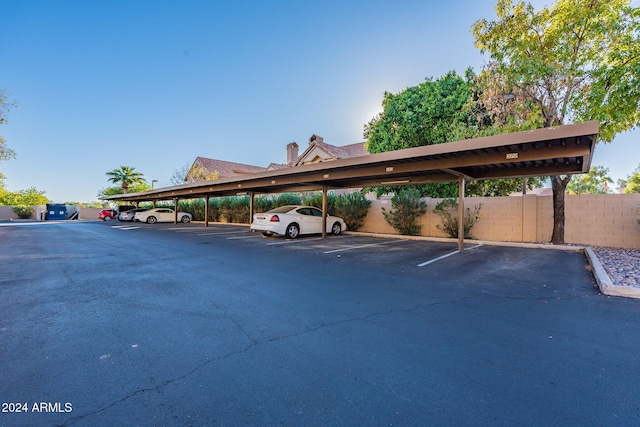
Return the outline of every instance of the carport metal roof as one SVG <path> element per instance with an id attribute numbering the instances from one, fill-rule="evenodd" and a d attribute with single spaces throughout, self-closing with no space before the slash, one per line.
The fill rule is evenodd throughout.
<path id="1" fill-rule="evenodd" d="M 458 218 L 464 217 L 464 189 L 466 180 L 476 180 L 564 174 L 588 173 L 600 125 L 595 121 L 583 123 L 412 148 L 352 158 L 331 161 L 208 181 L 191 183 L 143 192 L 110 196 L 102 199 L 136 202 L 143 201 L 176 200 L 176 209 L 178 199 L 220 197 L 234 195 L 251 195 L 250 214 L 253 215 L 253 195 L 258 194 L 323 190 L 323 237 L 325 237 L 327 209 L 327 189 L 371 187 L 389 185 L 407 185 L 459 181 Z M 459 220 L 458 249 L 463 250 L 464 222 Z M 208 202 L 205 206 L 205 223 L 208 227 Z"/>
<path id="2" fill-rule="evenodd" d="M 156 189 L 143 192 L 104 197 L 103 200 L 148 201 L 255 194 L 308 191 L 326 189 L 355 188 L 388 185 L 409 185 L 426 183 L 458 181 L 461 177 L 465 180 L 476 180 L 563 174 L 587 173 L 589 169 L 598 133 L 598 121 L 583 123 L 419 147 L 282 169 Z"/>

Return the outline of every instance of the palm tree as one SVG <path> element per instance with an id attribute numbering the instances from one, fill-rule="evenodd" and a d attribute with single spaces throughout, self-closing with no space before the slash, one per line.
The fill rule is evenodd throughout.
<path id="1" fill-rule="evenodd" d="M 128 191 L 128 188 L 131 184 L 146 183 L 146 179 L 142 173 L 136 172 L 134 167 L 124 166 L 120 166 L 120 168 L 106 173 L 109 178 L 108 180 L 114 183 L 120 183 L 125 195 Z"/>

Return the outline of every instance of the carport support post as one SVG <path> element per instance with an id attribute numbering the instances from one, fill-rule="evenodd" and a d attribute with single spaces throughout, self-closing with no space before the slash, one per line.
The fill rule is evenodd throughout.
<path id="1" fill-rule="evenodd" d="M 178 222 L 178 198 L 175 198 L 174 213 L 174 224 L 177 224 Z"/>
<path id="2" fill-rule="evenodd" d="M 249 208 L 250 212 L 249 223 L 251 225 L 253 221 L 254 209 L 255 209 L 254 202 L 255 193 L 254 192 L 250 192 L 249 195 Z"/>
<path id="3" fill-rule="evenodd" d="M 327 194 L 328 190 L 327 186 L 323 186 L 322 193 L 322 238 L 326 238 L 326 234 L 327 214 Z"/>
<path id="4" fill-rule="evenodd" d="M 463 251 L 464 241 L 464 200 L 465 184 L 465 180 L 463 176 L 459 176 L 459 199 L 458 206 L 459 210 L 458 215 L 459 219 L 458 238 L 458 251 Z"/>
<path id="5" fill-rule="evenodd" d="M 205 227 L 208 227 L 209 225 L 209 204 L 210 196 L 206 196 L 205 199 Z"/>

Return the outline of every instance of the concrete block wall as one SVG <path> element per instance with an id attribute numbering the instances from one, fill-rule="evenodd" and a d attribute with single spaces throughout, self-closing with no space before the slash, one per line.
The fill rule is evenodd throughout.
<path id="1" fill-rule="evenodd" d="M 99 218 L 97 216 L 102 208 L 79 208 L 79 218 L 82 220 L 96 220 Z M 0 206 L 0 221 L 5 220 L 16 220 L 20 218 L 16 215 L 11 206 Z M 38 209 L 39 208 L 35 207 L 32 214 L 30 219 L 36 220 L 37 218 Z M 43 205 L 39 207 L 41 212 L 45 212 L 47 206 Z"/>
<path id="2" fill-rule="evenodd" d="M 636 210 L 640 208 L 640 194 L 610 194 L 606 195 L 566 195 L 565 243 L 595 246 L 608 246 L 640 249 L 640 226 Z M 521 242 L 549 242 L 553 231 L 553 204 L 551 196 L 530 195 L 507 197 L 470 197 L 465 200 L 465 207 L 472 208 L 476 205 L 482 205 L 480 218 L 472 230 L 472 234 L 476 239 L 485 240 Z M 361 231 L 379 233 L 398 234 L 384 219 L 381 208 L 391 209 L 391 199 L 373 200 Z M 438 229 L 440 218 L 432 211 L 442 199 L 433 199 L 427 198 L 427 213 L 420 218 L 421 236 L 436 237 L 447 237 L 445 233 Z"/>

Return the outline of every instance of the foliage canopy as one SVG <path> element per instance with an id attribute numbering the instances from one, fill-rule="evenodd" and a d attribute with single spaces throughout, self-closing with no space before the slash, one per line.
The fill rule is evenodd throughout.
<path id="1" fill-rule="evenodd" d="M 107 174 L 109 181 L 115 184 L 120 183 L 124 194 L 127 194 L 130 186 L 135 184 L 139 184 L 146 183 L 146 181 L 143 174 L 139 172 L 135 171 L 135 167 L 125 166 L 119 166 L 121 167 L 105 173 Z"/>
<path id="2" fill-rule="evenodd" d="M 410 87 L 397 94 L 385 93 L 382 104 L 384 111 L 365 125 L 364 136 L 368 138 L 367 149 L 372 153 L 376 153 L 455 141 L 476 136 L 483 136 L 484 125 L 478 126 L 475 112 L 470 106 L 477 90 L 472 70 L 467 70 L 464 78 L 453 71 L 436 80 L 430 79 L 414 87 Z M 466 195 L 487 196 L 507 195 L 522 189 L 522 179 L 500 179 L 498 180 L 474 181 L 469 182 L 466 188 Z M 418 187 L 421 195 L 436 198 L 458 197 L 458 183 L 434 183 Z M 387 187 L 374 188 L 378 196 L 386 193 L 400 191 L 401 187 Z M 540 179 L 531 179 L 526 183 L 530 189 L 541 184 Z"/>
<path id="3" fill-rule="evenodd" d="M 567 194 L 603 194 L 612 193 L 608 186 L 613 183 L 613 179 L 609 175 L 609 169 L 602 166 L 592 166 L 588 174 L 584 174 L 577 176 L 575 176 L 567 186 Z"/>
<path id="4" fill-rule="evenodd" d="M 640 122 L 640 8 L 630 7 L 630 0 L 559 0 L 552 6 L 536 12 L 530 3 L 522 1 L 498 0 L 496 8 L 497 21 L 478 20 L 472 27 L 476 46 L 490 55 L 490 62 L 478 78 L 478 97 L 476 109 L 479 113 L 477 124 L 491 120 L 497 132 L 521 130 L 594 120 L 600 121 L 600 139 L 608 143 L 620 132 L 637 127 Z M 564 243 L 564 193 L 572 175 L 552 177 L 554 205 L 554 218 L 553 243 Z"/>

